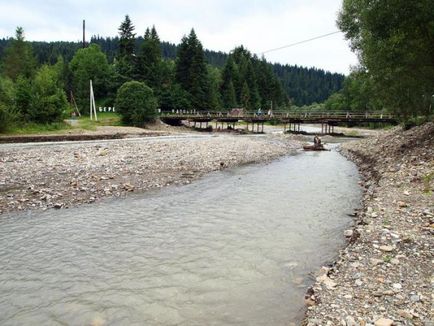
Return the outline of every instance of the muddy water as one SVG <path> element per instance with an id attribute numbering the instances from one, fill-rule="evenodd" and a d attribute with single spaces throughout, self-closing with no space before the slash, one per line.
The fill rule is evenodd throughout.
<path id="1" fill-rule="evenodd" d="M 50 210 L 45 212 L 6 216 L 0 220 L 0 325 L 102 325 L 286 325 L 291 321 L 298 322 L 303 315 L 303 295 L 311 280 L 308 275 L 333 258 L 344 241 L 342 233 L 352 220 L 346 215 L 357 207 L 360 199 L 360 191 L 357 185 L 358 177 L 355 167 L 336 152 L 304 153 L 284 158 L 267 165 L 248 166 L 212 174 L 187 186 L 168 188 L 157 192 L 66 210 Z"/>

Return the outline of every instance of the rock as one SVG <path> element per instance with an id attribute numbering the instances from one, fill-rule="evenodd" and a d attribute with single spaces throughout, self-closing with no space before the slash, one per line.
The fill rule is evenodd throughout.
<path id="1" fill-rule="evenodd" d="M 402 289 L 402 285 L 399 283 L 395 283 L 391 286 L 395 289 L 400 290 Z"/>
<path id="2" fill-rule="evenodd" d="M 363 281 L 362 281 L 359 279 L 358 278 L 355 282 L 355 285 L 358 286 L 362 286 L 363 285 Z"/>
<path id="3" fill-rule="evenodd" d="M 56 203 L 52 206 L 56 209 L 59 209 L 63 207 L 63 204 L 61 203 Z"/>
<path id="4" fill-rule="evenodd" d="M 395 249 L 394 248 L 393 246 L 382 245 L 384 246 L 380 246 L 379 249 L 382 251 L 387 252 L 391 252 Z"/>
<path id="5" fill-rule="evenodd" d="M 316 280 L 320 283 L 324 284 L 328 290 L 329 288 L 330 290 L 335 288 L 337 284 L 326 275 L 318 276 Z"/>
<path id="6" fill-rule="evenodd" d="M 306 298 L 305 301 L 305 305 L 309 307 L 314 306 L 316 304 L 315 300 L 314 300 L 309 297 L 310 298 Z"/>
<path id="7" fill-rule="evenodd" d="M 392 326 L 394 322 L 393 320 L 384 318 L 381 318 L 376 321 L 375 321 L 374 325 L 377 326 Z"/>
<path id="8" fill-rule="evenodd" d="M 384 261 L 380 259 L 371 258 L 370 261 L 371 264 L 375 266 L 378 265 L 380 265 L 384 263 Z"/>
<path id="9" fill-rule="evenodd" d="M 97 152 L 97 156 L 106 156 L 108 153 L 108 149 L 106 148 L 102 149 L 101 149 Z"/>
<path id="10" fill-rule="evenodd" d="M 413 319 L 413 317 L 412 313 L 408 312 L 410 311 L 404 310 L 398 310 L 398 314 L 402 317 L 406 319 Z"/>
<path id="11" fill-rule="evenodd" d="M 357 326 L 357 324 L 355 320 L 352 316 L 348 316 L 345 318 L 346 326 Z"/>
<path id="12" fill-rule="evenodd" d="M 133 185 L 129 183 L 126 183 L 122 185 L 122 189 L 126 190 L 126 191 L 130 192 L 134 191 L 135 188 L 134 185 Z"/>
<path id="13" fill-rule="evenodd" d="M 400 208 L 403 208 L 408 207 L 408 204 L 402 201 L 398 201 L 398 203 L 397 203 Z"/>
<path id="14" fill-rule="evenodd" d="M 418 295 L 411 295 L 410 298 L 411 301 L 414 302 L 419 302 L 420 300 L 420 296 Z"/>
<path id="15" fill-rule="evenodd" d="M 352 237 L 353 235 L 353 230 L 345 230 L 344 232 L 344 236 L 348 238 Z"/>

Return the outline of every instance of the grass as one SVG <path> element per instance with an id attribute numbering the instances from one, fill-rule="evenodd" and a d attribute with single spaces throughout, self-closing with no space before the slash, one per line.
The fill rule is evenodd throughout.
<path id="1" fill-rule="evenodd" d="M 53 134 L 61 132 L 59 131 L 69 130 L 73 128 L 64 122 L 57 122 L 55 123 L 47 124 L 27 123 L 12 127 L 10 129 L 5 135 L 16 135 L 37 134 Z"/>
<path id="2" fill-rule="evenodd" d="M 110 112 L 99 112 L 101 113 L 97 113 L 97 115 L 98 121 L 90 120 L 90 116 L 83 116 L 79 118 L 79 127 L 85 129 L 89 128 L 93 128 L 93 130 L 98 126 L 121 126 L 122 124 L 120 116 L 116 113 Z"/>
<path id="3" fill-rule="evenodd" d="M 390 263 L 392 259 L 392 257 L 388 255 L 386 255 L 383 257 L 383 261 L 386 263 Z"/>
<path id="4" fill-rule="evenodd" d="M 100 112 L 102 113 L 97 113 L 98 121 L 90 120 L 89 116 L 83 116 L 77 119 L 78 121 L 76 127 L 62 121 L 48 124 L 27 123 L 16 126 L 11 127 L 5 135 L 28 135 L 32 134 L 36 135 L 41 134 L 61 134 L 67 131 L 77 130 L 81 129 L 93 131 L 99 126 L 120 126 L 122 125 L 120 116 L 116 113 L 108 112 Z"/>
<path id="5" fill-rule="evenodd" d="M 434 172 L 432 172 L 428 174 L 424 176 L 423 177 L 423 182 L 424 188 L 423 192 L 426 194 L 431 194 L 431 184 L 434 179 Z"/>

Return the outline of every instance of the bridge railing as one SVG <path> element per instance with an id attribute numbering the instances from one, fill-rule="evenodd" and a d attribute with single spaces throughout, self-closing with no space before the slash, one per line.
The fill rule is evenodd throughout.
<path id="1" fill-rule="evenodd" d="M 309 119 L 365 119 L 392 119 L 395 117 L 388 113 L 377 111 L 358 112 L 346 111 L 322 111 L 318 112 L 310 111 L 274 111 L 269 113 L 251 112 L 247 112 L 240 114 L 232 114 L 229 112 L 213 112 L 190 110 L 177 110 L 172 112 L 162 112 L 161 117 L 183 118 L 187 119 L 202 118 L 210 118 L 214 119 L 219 118 L 237 118 L 244 119 L 242 118 L 264 117 L 270 119 L 274 118 Z"/>

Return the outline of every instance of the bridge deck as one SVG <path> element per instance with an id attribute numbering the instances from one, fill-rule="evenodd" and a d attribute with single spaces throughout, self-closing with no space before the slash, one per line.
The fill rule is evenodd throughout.
<path id="1" fill-rule="evenodd" d="M 203 114 L 199 113 L 192 114 L 186 113 L 168 113 L 162 114 L 160 118 L 164 121 L 180 121 L 187 120 L 193 122 L 209 122 L 213 121 L 233 123 L 240 121 L 244 121 L 250 123 L 263 123 L 269 121 L 275 121 L 286 124 L 290 123 L 301 124 L 305 123 L 318 124 L 324 124 L 335 125 L 347 123 L 353 124 L 374 123 L 379 123 L 394 124 L 398 121 L 391 115 L 378 112 L 367 112 L 363 113 L 345 112 L 276 112 L 270 115 L 245 114 L 236 116 L 232 116 L 228 114 L 216 113 L 207 113 Z"/>

